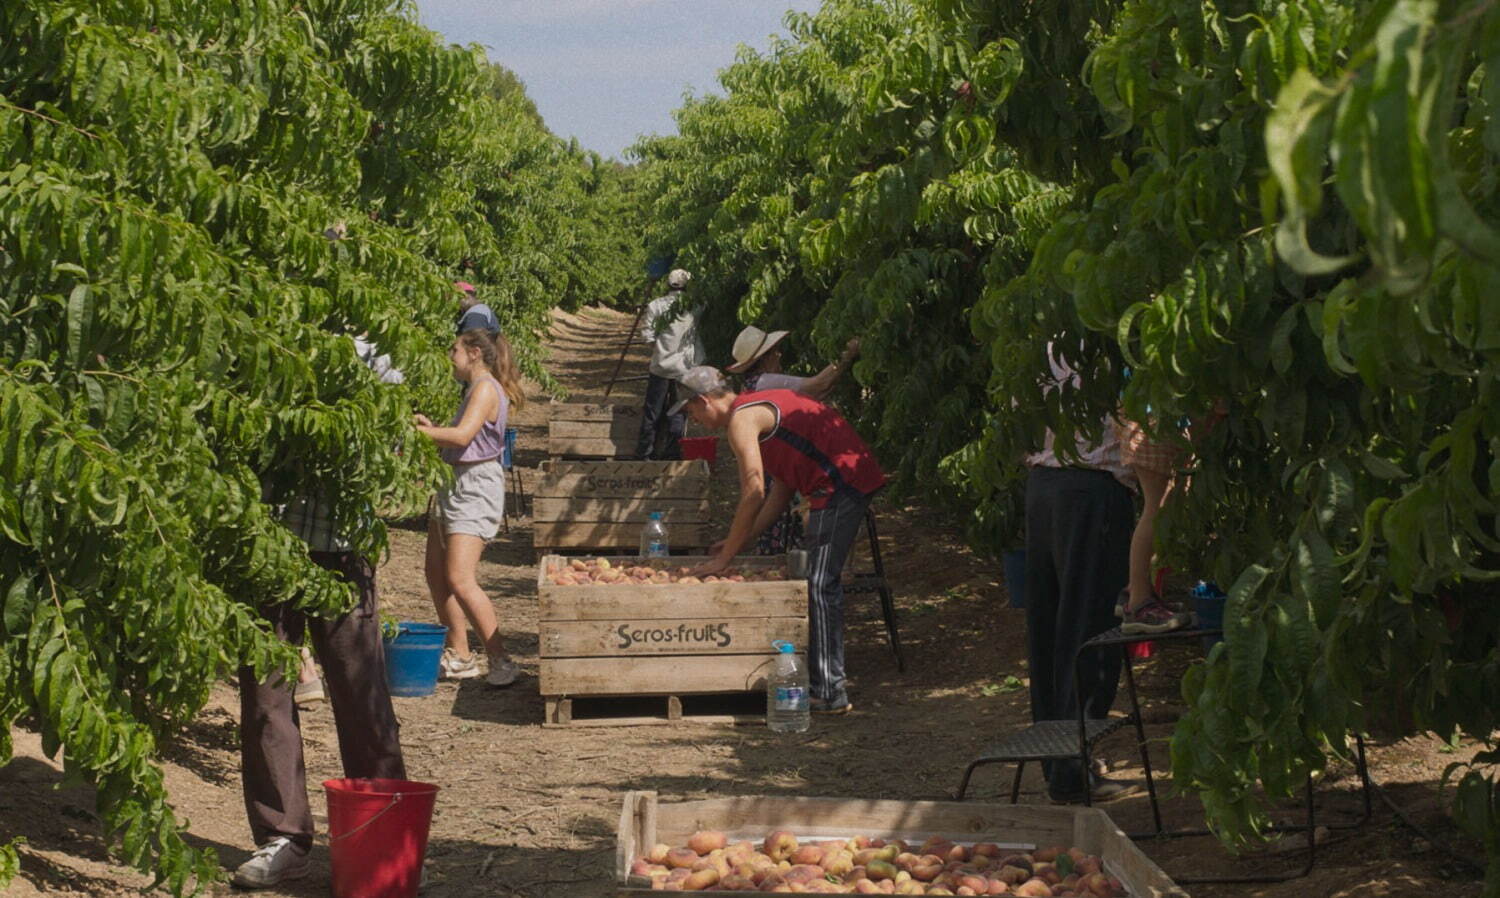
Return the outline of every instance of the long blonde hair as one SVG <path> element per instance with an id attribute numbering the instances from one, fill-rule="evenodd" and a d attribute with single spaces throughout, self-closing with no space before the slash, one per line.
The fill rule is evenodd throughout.
<path id="1" fill-rule="evenodd" d="M 512 348 L 504 336 L 499 334 L 492 335 L 484 329 L 469 329 L 460 334 L 457 339 L 461 346 L 478 350 L 485 365 L 504 391 L 513 410 L 524 409 L 525 401 L 520 372 L 515 362 Z"/>

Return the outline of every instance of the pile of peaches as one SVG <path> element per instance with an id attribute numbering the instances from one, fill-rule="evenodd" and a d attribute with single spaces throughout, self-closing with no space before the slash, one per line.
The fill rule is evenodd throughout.
<path id="1" fill-rule="evenodd" d="M 602 558 L 564 560 L 548 567 L 547 575 L 553 585 L 650 585 L 739 582 L 779 581 L 787 579 L 784 570 L 779 568 L 767 569 L 761 568 L 742 571 L 731 568 L 717 575 L 711 575 L 701 578 L 691 575 L 692 567 L 671 567 L 660 561 L 653 564 L 621 565 Z"/>
<path id="2" fill-rule="evenodd" d="M 1101 859 L 1075 848 L 1053 847 L 1021 852 L 991 843 L 961 844 L 934 836 L 917 847 L 902 840 L 864 837 L 800 843 L 790 831 L 772 831 L 759 846 L 745 840 L 731 844 L 721 831 L 697 831 L 682 848 L 659 844 L 633 862 L 630 874 L 650 879 L 652 889 L 688 891 L 702 890 L 915 895 L 1001 895 L 1058 898 L 1115 898 L 1127 894 L 1118 880 L 1104 873 Z"/>

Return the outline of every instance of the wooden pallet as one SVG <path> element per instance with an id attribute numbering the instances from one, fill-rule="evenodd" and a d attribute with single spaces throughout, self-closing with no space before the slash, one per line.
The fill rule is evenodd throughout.
<path id="1" fill-rule="evenodd" d="M 605 727 L 694 724 L 719 725 L 763 725 L 765 721 L 765 693 L 761 691 L 702 695 L 630 696 L 543 696 L 545 705 L 544 727 Z"/>

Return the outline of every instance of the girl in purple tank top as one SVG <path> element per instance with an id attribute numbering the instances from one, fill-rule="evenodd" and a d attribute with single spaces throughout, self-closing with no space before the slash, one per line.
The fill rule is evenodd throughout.
<path id="1" fill-rule="evenodd" d="M 426 579 L 440 622 L 448 629 L 440 668 L 447 678 L 462 679 L 481 675 L 480 667 L 468 648 L 466 619 L 480 635 L 489 659 L 488 682 L 499 687 L 513 684 L 519 671 L 506 653 L 491 602 L 476 580 L 477 562 L 486 540 L 494 536 L 503 517 L 505 488 L 501 457 L 509 409 L 524 406 L 524 396 L 512 351 L 506 339 L 477 329 L 460 334 L 449 351 L 455 377 L 467 385 L 460 407 L 448 427 L 435 426 L 425 415 L 414 415 L 417 429 L 437 442 L 444 460 L 453 466 L 453 482 L 438 492 L 430 512 L 425 564 Z"/>

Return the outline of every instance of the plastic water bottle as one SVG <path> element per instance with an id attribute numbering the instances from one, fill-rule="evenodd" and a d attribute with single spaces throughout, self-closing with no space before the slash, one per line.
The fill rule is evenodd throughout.
<path id="1" fill-rule="evenodd" d="M 778 651 L 774 670 L 767 680 L 767 727 L 774 732 L 797 733 L 808 731 L 810 724 L 809 698 L 810 694 L 807 668 L 798 659 L 794 652 L 794 645 L 785 641 L 778 641 L 772 644 Z"/>
<path id="2" fill-rule="evenodd" d="M 669 554 L 669 545 L 667 531 L 663 521 L 663 512 L 651 512 L 647 523 L 643 528 L 640 539 L 640 554 L 641 558 L 661 557 L 666 558 Z"/>

